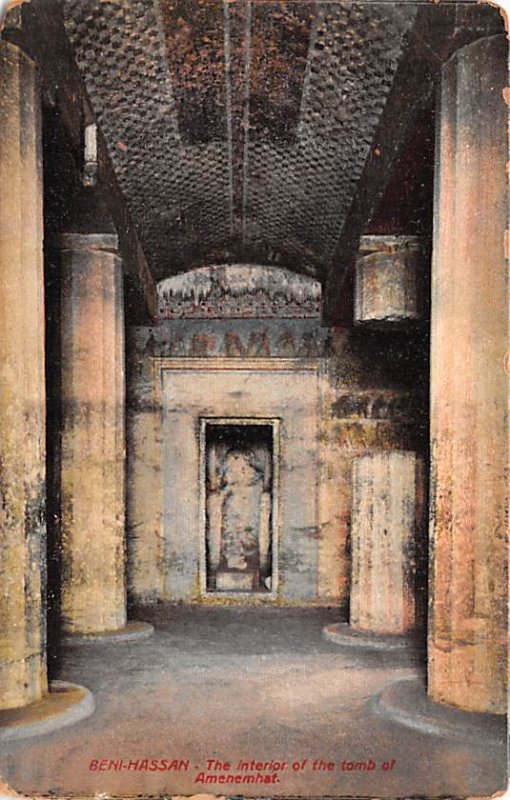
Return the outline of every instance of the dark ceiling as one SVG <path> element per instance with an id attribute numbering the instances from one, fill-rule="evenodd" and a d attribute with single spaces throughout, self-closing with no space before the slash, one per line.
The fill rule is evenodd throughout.
<path id="1" fill-rule="evenodd" d="M 263 0 L 134 0 L 65 0 L 66 27 L 141 242 L 156 280 L 205 263 L 232 262 L 276 263 L 322 278 L 328 269 L 411 28 L 418 6 L 412 3 L 267 2 Z"/>

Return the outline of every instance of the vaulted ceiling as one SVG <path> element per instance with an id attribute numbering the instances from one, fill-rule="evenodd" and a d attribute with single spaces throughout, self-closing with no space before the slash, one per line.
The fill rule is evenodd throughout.
<path id="1" fill-rule="evenodd" d="M 148 261 L 156 280 L 205 263 L 234 262 L 275 263 L 319 277 L 326 275 L 418 8 L 412 3 L 267 2 L 263 0 L 147 0 L 65 0 L 65 24 L 94 109 Z"/>

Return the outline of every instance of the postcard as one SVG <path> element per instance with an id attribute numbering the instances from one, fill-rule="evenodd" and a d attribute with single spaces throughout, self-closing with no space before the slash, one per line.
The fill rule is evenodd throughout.
<path id="1" fill-rule="evenodd" d="M 505 13 L 492 3 L 386 0 L 3 0 L 0 49 L 0 770 L 7 791 L 45 798 L 465 798 L 499 796 L 506 791 L 509 393 L 508 178 L 508 42 Z"/>

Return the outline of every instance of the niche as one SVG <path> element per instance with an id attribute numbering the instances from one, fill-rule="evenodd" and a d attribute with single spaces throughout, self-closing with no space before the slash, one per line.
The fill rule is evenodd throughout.
<path id="1" fill-rule="evenodd" d="M 214 593 L 272 593 L 275 589 L 274 571 L 276 550 L 275 536 L 276 520 L 275 505 L 277 460 L 277 420 L 238 419 L 202 420 L 202 475 L 205 504 L 205 551 L 206 591 Z"/>

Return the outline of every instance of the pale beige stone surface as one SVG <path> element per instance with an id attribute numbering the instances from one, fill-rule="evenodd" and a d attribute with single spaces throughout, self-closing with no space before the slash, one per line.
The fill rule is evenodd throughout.
<path id="1" fill-rule="evenodd" d="M 126 501 L 127 519 L 127 545 L 128 567 L 132 586 L 138 602 L 149 602 L 159 599 L 168 599 L 164 587 L 163 540 L 161 535 L 163 510 L 161 470 L 161 412 L 151 400 L 145 407 L 136 410 L 130 409 L 127 413 L 127 444 L 128 488 Z"/>
<path id="2" fill-rule="evenodd" d="M 318 363 L 304 364 L 297 360 L 238 360 L 221 359 L 205 361 L 163 360 L 158 365 L 162 382 L 163 429 L 164 547 L 167 564 L 166 590 L 172 599 L 190 599 L 196 595 L 201 583 L 198 567 L 203 560 L 202 543 L 204 536 L 204 499 L 201 480 L 201 450 L 197 427 L 200 418 L 235 418 L 278 419 L 280 423 L 279 450 L 280 454 L 273 513 L 277 514 L 276 535 L 279 541 L 273 545 L 273 557 L 279 580 L 278 594 L 289 600 L 312 601 L 316 596 L 317 529 L 320 523 L 318 516 L 317 470 L 319 461 L 319 397 Z"/>
<path id="3" fill-rule="evenodd" d="M 508 267 L 504 250 L 504 235 L 508 217 L 507 174 L 508 143 L 504 133 L 508 114 L 502 93 L 507 81 L 507 43 L 503 35 L 480 40 L 458 51 L 444 68 L 440 100 L 439 161 L 437 174 L 432 299 L 431 427 L 432 447 L 432 504 L 429 645 L 429 693 L 433 699 L 474 711 L 506 711 L 507 611 L 506 550 L 508 450 L 508 378 L 504 368 L 508 331 Z"/>
<path id="4" fill-rule="evenodd" d="M 0 606 L 0 707 L 18 708 L 40 698 L 47 688 L 45 645 L 45 610 L 42 604 L 42 566 L 45 556 L 45 401 L 44 378 L 44 298 L 42 248 L 42 183 L 39 93 L 34 63 L 12 44 L 0 42 L 0 186 L 0 304 L 2 311 L 0 318 L 0 448 L 0 546 L 2 553 L 0 576 L 2 587 Z"/>
<path id="5" fill-rule="evenodd" d="M 352 562 L 350 624 L 354 629 L 379 634 L 403 634 L 416 625 L 416 579 L 419 546 L 424 534 L 422 478 L 423 471 L 421 462 L 413 452 L 391 451 L 384 453 L 371 453 L 355 459 L 353 465 Z"/>
<path id="6" fill-rule="evenodd" d="M 64 629 L 69 633 L 86 634 L 121 629 L 126 623 L 126 606 L 124 568 L 125 535 L 124 482 L 125 445 L 124 426 L 124 331 L 120 261 L 116 253 L 116 236 L 69 234 L 61 238 L 64 277 L 62 305 L 62 374 L 63 420 L 61 477 L 62 504 L 62 614 Z"/>
<path id="7" fill-rule="evenodd" d="M 241 321 L 196 323 L 184 320 L 147 329 L 137 328 L 130 332 L 131 357 L 129 370 L 127 434 L 128 440 L 127 495 L 128 573 L 132 597 L 138 604 L 178 598 L 168 575 L 172 563 L 180 562 L 179 569 L 197 571 L 197 548 L 168 557 L 163 526 L 163 509 L 171 517 L 164 494 L 172 483 L 163 469 L 162 452 L 166 440 L 168 464 L 179 455 L 179 432 L 167 441 L 161 427 L 166 413 L 160 390 L 159 357 L 171 350 L 174 367 L 185 364 L 190 377 L 194 367 L 206 376 L 209 369 L 217 372 L 222 365 L 226 369 L 219 383 L 229 392 L 229 366 L 243 361 L 243 356 L 224 362 L 225 350 L 220 349 L 231 329 L 243 345 L 256 331 L 270 342 L 272 358 L 252 358 L 249 363 L 269 371 L 276 370 L 282 358 L 278 346 L 282 330 L 290 329 L 296 339 L 302 338 L 301 323 L 275 323 Z M 349 537 L 352 498 L 351 483 L 351 463 L 356 456 L 369 451 L 410 448 L 409 431 L 414 425 L 409 391 L 395 383 L 388 366 L 372 358 L 365 342 L 360 353 L 355 351 L 348 333 L 333 330 L 331 354 L 315 360 L 318 365 L 318 399 L 315 406 L 318 456 L 313 456 L 306 491 L 316 493 L 317 509 L 315 527 L 310 529 L 314 576 L 313 602 L 344 604 L 348 597 L 350 581 Z M 213 354 L 197 359 L 193 346 L 196 330 L 207 331 L 208 340 L 215 341 Z M 196 496 L 199 490 L 199 475 L 192 469 L 184 492 Z M 289 410 L 299 399 L 299 392 L 289 385 L 284 398 Z M 316 330 L 305 335 L 319 343 L 329 332 L 316 326 Z M 203 376 L 202 408 L 209 406 L 209 383 Z M 192 591 L 188 577 L 188 599 L 201 600 L 198 586 Z M 305 370 L 314 358 L 289 360 Z M 217 403 L 214 414 L 222 417 L 227 413 L 222 402 Z M 249 406 L 241 404 L 239 414 L 249 416 Z M 281 594 L 278 602 L 293 602 Z M 265 414 L 274 415 L 268 402 Z M 196 426 L 200 411 L 194 410 Z M 188 397 L 184 386 L 180 397 Z"/>

